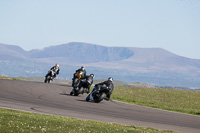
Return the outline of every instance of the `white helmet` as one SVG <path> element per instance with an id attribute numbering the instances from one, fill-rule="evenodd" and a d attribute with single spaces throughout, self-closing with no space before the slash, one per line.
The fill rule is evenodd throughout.
<path id="1" fill-rule="evenodd" d="M 81 69 L 84 70 L 85 70 L 85 66 L 81 66 Z"/>
<path id="2" fill-rule="evenodd" d="M 114 80 L 112 79 L 114 78 L 110 77 L 109 76 L 108 81 L 112 81 L 111 82 Z"/>
<path id="3" fill-rule="evenodd" d="M 91 77 L 92 75 L 93 79 L 95 77 L 94 74 L 90 74 Z"/>

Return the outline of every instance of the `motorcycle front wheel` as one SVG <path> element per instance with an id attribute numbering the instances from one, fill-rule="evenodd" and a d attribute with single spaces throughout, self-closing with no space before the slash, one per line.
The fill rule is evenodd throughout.
<path id="1" fill-rule="evenodd" d="M 78 96 L 79 95 L 79 91 L 78 88 L 74 88 L 74 96 Z"/>
<path id="2" fill-rule="evenodd" d="M 47 83 L 47 78 L 45 78 L 44 83 Z"/>
<path id="3" fill-rule="evenodd" d="M 50 83 L 51 81 L 51 76 L 47 76 L 47 82 Z"/>

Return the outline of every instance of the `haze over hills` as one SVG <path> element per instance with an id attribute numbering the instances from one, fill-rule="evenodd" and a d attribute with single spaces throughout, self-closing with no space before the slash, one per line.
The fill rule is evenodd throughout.
<path id="1" fill-rule="evenodd" d="M 173 85 L 195 87 L 200 87 L 200 60 L 196 59 L 192 59 L 176 55 L 170 52 L 160 48 L 145 48 L 123 47 L 108 47 L 85 43 L 74 42 L 55 46 L 53 46 L 37 50 L 26 51 L 21 48 L 17 46 L 13 45 L 0 44 L 0 75 L 15 76 L 39 76 L 43 77 L 47 73 L 48 69 L 56 63 L 60 63 L 61 72 L 58 78 L 66 78 L 71 79 L 72 76 L 75 70 L 79 68 L 81 65 L 85 65 L 88 73 L 94 73 L 97 79 L 105 79 L 109 76 L 113 77 L 117 80 L 132 82 L 141 82 L 153 84 L 169 85 Z"/>

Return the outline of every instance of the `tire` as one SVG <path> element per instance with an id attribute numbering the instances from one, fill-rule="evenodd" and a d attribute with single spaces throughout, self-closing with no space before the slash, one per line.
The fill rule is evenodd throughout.
<path id="1" fill-rule="evenodd" d="M 105 96 L 105 93 L 103 93 L 100 95 L 101 96 L 96 99 L 95 97 L 94 102 L 98 103 L 102 101 Z"/>
<path id="2" fill-rule="evenodd" d="M 74 85 L 73 88 L 74 92 L 74 96 L 78 96 L 79 94 L 79 88 L 78 88 L 80 81 L 77 77 L 74 81 Z"/>
<path id="3" fill-rule="evenodd" d="M 78 96 L 79 94 L 78 93 L 74 93 L 74 96 Z"/>
<path id="4" fill-rule="evenodd" d="M 79 79 L 75 78 L 74 82 L 74 86 L 78 87 L 76 86 L 78 86 L 80 82 Z"/>
<path id="5" fill-rule="evenodd" d="M 74 96 L 78 96 L 79 95 L 79 91 L 77 91 L 74 87 Z"/>
<path id="6" fill-rule="evenodd" d="M 51 81 L 50 77 L 51 79 L 50 75 L 48 75 L 45 80 L 45 83 L 50 83 L 50 79 Z"/>
<path id="7" fill-rule="evenodd" d="M 71 90 L 70 95 L 73 95 L 73 91 L 72 92 Z"/>

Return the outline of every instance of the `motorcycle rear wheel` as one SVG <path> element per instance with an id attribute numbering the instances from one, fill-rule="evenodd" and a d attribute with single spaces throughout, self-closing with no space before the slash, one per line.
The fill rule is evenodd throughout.
<path id="1" fill-rule="evenodd" d="M 101 96 L 97 97 L 99 98 L 94 98 L 94 102 L 98 103 L 102 101 L 105 96 L 105 93 L 102 93 Z"/>

